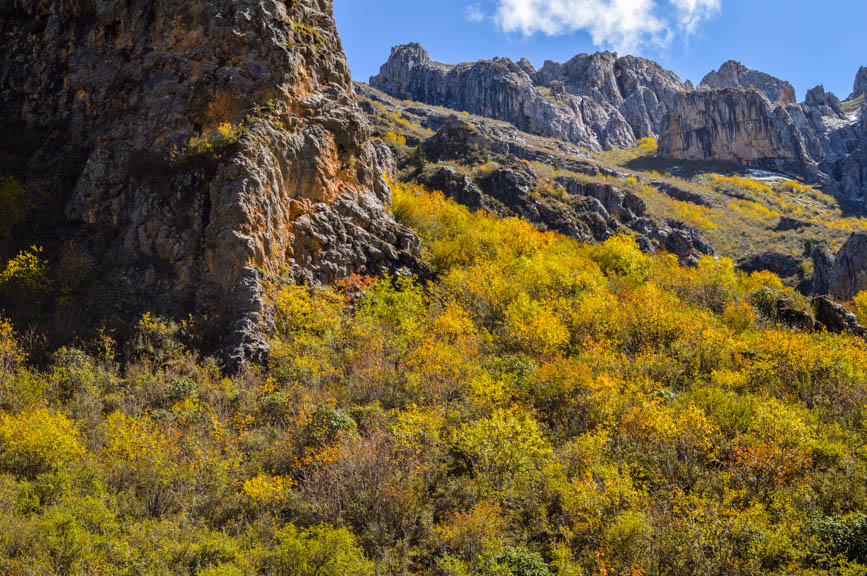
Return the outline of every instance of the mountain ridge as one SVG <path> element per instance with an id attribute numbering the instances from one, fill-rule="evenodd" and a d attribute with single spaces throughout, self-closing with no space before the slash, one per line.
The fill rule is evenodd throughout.
<path id="1" fill-rule="evenodd" d="M 548 60 L 538 71 L 525 58 L 516 63 L 504 58 L 452 65 L 433 62 L 420 44 L 396 46 L 378 74 L 370 78 L 370 85 L 392 96 L 442 106 L 509 122 L 528 133 L 559 138 L 595 151 L 629 147 L 645 136 L 660 139 L 660 152 L 674 159 L 732 161 L 748 167 L 773 168 L 813 182 L 863 208 L 867 177 L 867 142 L 860 127 L 864 117 L 859 108 L 847 114 L 838 98 L 820 86 L 809 91 L 804 102 L 798 104 L 794 88 L 789 83 L 762 72 L 752 70 L 733 60 L 707 75 L 697 89 L 651 60 L 605 52 L 578 55 L 562 65 Z M 861 69 L 855 82 L 856 92 L 865 81 L 867 72 Z"/>

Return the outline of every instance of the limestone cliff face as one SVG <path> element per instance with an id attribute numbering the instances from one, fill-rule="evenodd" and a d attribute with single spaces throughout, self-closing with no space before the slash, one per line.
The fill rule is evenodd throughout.
<path id="1" fill-rule="evenodd" d="M 771 102 L 786 105 L 797 103 L 795 88 L 789 83 L 762 72 L 749 69 L 739 62 L 731 60 L 725 63 L 717 71 L 713 71 L 706 75 L 698 88 L 717 89 L 730 88 L 755 89 L 765 94 Z"/>
<path id="2" fill-rule="evenodd" d="M 263 297 L 262 274 L 280 274 L 300 282 L 326 281 L 357 271 L 372 273 L 410 261 L 416 241 L 410 232 L 397 226 L 383 210 L 390 193 L 369 140 L 367 121 L 355 103 L 348 68 L 333 19 L 331 0 L 204 0 L 92 2 L 73 0 L 6 0 L 0 18 L 0 129 L 7 144 L 13 137 L 19 146 L 5 148 L 0 170 L 31 181 L 63 208 L 63 234 L 86 246 L 100 261 L 99 293 L 89 304 L 103 315 L 125 315 L 150 309 L 165 313 L 206 315 L 234 363 L 259 356 L 267 350 L 261 334 L 269 319 Z"/>
<path id="3" fill-rule="evenodd" d="M 632 146 L 638 138 L 656 135 L 674 95 L 687 89 L 677 76 L 652 62 L 630 56 L 623 58 L 608 52 L 578 56 L 564 64 L 548 62 L 537 72 L 526 59 L 517 63 L 503 58 L 453 66 L 431 61 L 427 52 L 418 43 L 395 47 L 379 74 L 369 79 L 372 86 L 394 97 L 442 106 L 508 122 L 528 133 L 561 139 L 595 150 Z"/>
<path id="4" fill-rule="evenodd" d="M 804 144 L 792 119 L 782 107 L 772 105 L 766 97 L 758 91 L 729 88 L 720 90 L 701 90 L 677 95 L 667 117 L 660 139 L 660 155 L 692 160 L 714 160 L 748 164 L 764 161 L 804 161 L 807 157 Z"/>

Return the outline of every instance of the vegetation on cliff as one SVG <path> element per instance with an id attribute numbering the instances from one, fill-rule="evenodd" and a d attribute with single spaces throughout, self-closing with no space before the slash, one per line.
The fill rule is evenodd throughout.
<path id="1" fill-rule="evenodd" d="M 327 289 L 271 284 L 276 326 L 269 365 L 226 377 L 211 359 L 198 357 L 185 339 L 191 327 L 145 315 L 131 344 L 119 350 L 109 335 L 56 352 L 45 367 L 28 362 L 29 338 L 0 322 L 0 574 L 368 575 L 372 574 L 499 575 L 865 574 L 867 570 L 867 343 L 851 336 L 795 332 L 774 321 L 775 300 L 799 298 L 770 273 L 736 273 L 730 260 L 705 258 L 695 269 L 681 268 L 673 256 L 646 256 L 625 236 L 594 247 L 536 229 L 520 219 L 493 219 L 413 186 L 395 185 L 393 214 L 420 234 L 431 279 L 356 277 Z"/>

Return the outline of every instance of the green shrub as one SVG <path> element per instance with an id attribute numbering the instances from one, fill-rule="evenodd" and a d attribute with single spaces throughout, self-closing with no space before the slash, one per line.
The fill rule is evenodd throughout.
<path id="1" fill-rule="evenodd" d="M 519 547 L 506 546 L 492 553 L 480 562 L 480 568 L 477 572 L 479 576 L 551 576 L 551 572 L 540 555 Z"/>
<path id="2" fill-rule="evenodd" d="M 812 524 L 812 529 L 827 546 L 832 555 L 841 555 L 851 561 L 867 565 L 867 516 L 863 513 L 855 513 L 847 516 L 825 517 L 814 520 Z"/>
<path id="3" fill-rule="evenodd" d="M 303 433 L 306 446 L 320 448 L 332 444 L 347 435 L 356 434 L 357 424 L 348 414 L 338 409 L 320 406 L 313 413 L 310 421 L 305 427 Z"/>

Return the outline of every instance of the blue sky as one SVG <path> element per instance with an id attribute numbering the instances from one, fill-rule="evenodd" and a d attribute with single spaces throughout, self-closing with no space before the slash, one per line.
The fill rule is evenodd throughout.
<path id="1" fill-rule="evenodd" d="M 500 56 L 514 58 L 527 57 L 538 67 L 546 60 L 564 61 L 576 54 L 612 48 L 650 58 L 697 84 L 705 74 L 730 58 L 792 82 L 802 100 L 807 90 L 820 83 L 844 99 L 850 94 L 858 66 L 867 65 L 866 0 L 827 0 L 823 2 L 795 0 L 334 0 L 335 15 L 355 80 L 367 81 L 387 59 L 391 46 L 414 41 L 424 44 L 434 60 L 450 63 Z"/>

